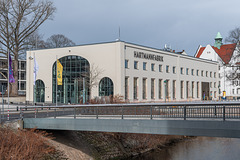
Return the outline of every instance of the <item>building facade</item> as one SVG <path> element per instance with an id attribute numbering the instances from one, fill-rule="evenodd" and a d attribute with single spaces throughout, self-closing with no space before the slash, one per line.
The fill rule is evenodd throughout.
<path id="1" fill-rule="evenodd" d="M 20 60 L 19 58 L 18 69 L 18 95 L 25 95 L 26 93 L 26 60 Z M 2 57 L 0 59 L 0 90 L 1 93 L 2 89 L 2 85 L 4 92 L 7 88 L 8 82 L 7 78 L 8 76 L 8 72 L 7 68 L 8 62 L 6 58 Z"/>
<path id="2" fill-rule="evenodd" d="M 239 45 L 239 41 L 238 43 L 228 44 L 223 44 L 222 41 L 223 39 L 220 33 L 218 32 L 216 37 L 215 38 L 215 42 L 214 46 L 208 45 L 204 47 L 200 45 L 194 57 L 201 58 L 216 61 L 218 61 L 219 65 L 219 80 L 218 85 L 220 98 L 223 99 L 240 99 L 240 60 Z"/>
<path id="3" fill-rule="evenodd" d="M 58 103 L 69 103 L 73 104 L 82 102 L 83 97 L 91 98 L 105 96 L 116 95 L 120 95 L 130 102 L 148 102 L 152 101 L 157 102 L 165 101 L 210 100 L 218 100 L 218 90 L 217 86 L 218 80 L 218 63 L 213 61 L 206 60 L 176 53 L 169 52 L 157 49 L 120 41 L 113 42 L 85 45 L 70 47 L 30 51 L 27 52 L 27 65 L 29 66 L 27 72 L 27 89 L 26 100 L 30 102 L 40 102 L 55 103 L 57 98 Z M 56 85 L 56 60 L 58 58 L 63 67 L 62 78 L 62 85 Z M 33 56 L 37 62 L 39 67 L 35 88 L 34 86 L 33 71 L 34 65 Z M 95 85 L 85 84 L 92 79 Z"/>

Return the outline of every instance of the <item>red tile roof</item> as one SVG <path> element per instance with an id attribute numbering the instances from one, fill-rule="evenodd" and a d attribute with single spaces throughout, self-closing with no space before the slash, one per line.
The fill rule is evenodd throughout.
<path id="1" fill-rule="evenodd" d="M 217 47 L 212 46 L 212 47 L 219 56 L 224 62 L 226 64 L 228 64 L 231 59 L 233 53 L 236 47 L 236 43 L 232 43 L 234 44 L 226 44 L 221 46 L 219 50 Z M 198 52 L 196 56 L 198 58 L 199 58 L 205 49 L 207 47 L 201 47 Z"/>
<path id="2" fill-rule="evenodd" d="M 196 56 L 197 58 L 201 58 L 200 57 L 202 53 L 206 47 L 201 47 L 198 52 Z"/>

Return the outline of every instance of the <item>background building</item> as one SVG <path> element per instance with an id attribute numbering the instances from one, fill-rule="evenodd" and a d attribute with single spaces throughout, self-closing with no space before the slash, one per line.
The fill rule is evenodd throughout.
<path id="1" fill-rule="evenodd" d="M 205 48 L 200 45 L 194 57 L 206 59 L 214 61 L 218 61 L 219 65 L 219 73 L 220 81 L 218 82 L 219 92 L 219 93 L 223 99 L 224 98 L 226 93 L 226 98 L 229 99 L 240 99 L 240 60 L 239 45 L 239 41 L 238 43 L 228 44 L 223 44 L 222 41 L 223 39 L 220 33 L 218 32 L 216 37 L 215 38 L 215 42 L 214 46 L 208 45 Z"/>
<path id="2" fill-rule="evenodd" d="M 26 93 L 26 60 L 19 60 L 18 66 L 19 64 L 18 75 L 18 95 L 25 95 Z M 7 89 L 8 79 L 7 81 L 8 74 L 7 65 L 8 67 L 8 62 L 6 58 L 4 57 L 0 57 L 0 93 L 2 90 L 2 85 L 5 91 Z"/>
<path id="3" fill-rule="evenodd" d="M 35 101 L 52 103 L 56 103 L 56 94 L 58 103 L 81 103 L 84 97 L 89 98 L 114 95 L 120 95 L 124 96 L 126 100 L 133 102 L 148 102 L 153 101 L 157 102 L 166 101 L 178 101 L 210 99 L 217 100 L 218 98 L 217 86 L 218 80 L 218 63 L 216 62 L 197 58 L 177 53 L 170 52 L 148 47 L 120 41 L 102 43 L 61 48 L 27 51 L 27 64 L 29 67 L 27 70 L 27 76 L 26 100 L 32 102 L 35 96 Z M 60 61 L 63 67 L 63 84 L 56 87 L 56 57 Z M 39 65 L 39 70 L 37 74 L 37 78 L 34 95 L 33 78 L 33 73 L 34 63 L 33 56 Z M 92 79 L 94 83 L 85 83 Z"/>

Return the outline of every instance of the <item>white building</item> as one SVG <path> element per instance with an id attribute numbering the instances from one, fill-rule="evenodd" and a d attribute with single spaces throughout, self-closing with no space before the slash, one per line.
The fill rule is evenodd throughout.
<path id="1" fill-rule="evenodd" d="M 218 63 L 213 61 L 206 60 L 176 53 L 169 52 L 157 49 L 120 41 L 104 43 L 93 44 L 70 47 L 29 51 L 27 53 L 27 63 L 28 67 L 27 74 L 27 86 L 26 101 L 33 102 L 33 75 L 34 61 L 31 60 L 34 56 L 40 68 L 37 75 L 35 101 L 42 102 L 55 103 L 56 97 L 56 56 L 63 66 L 63 84 L 57 86 L 57 91 L 58 103 L 81 103 L 84 93 L 83 81 L 87 81 L 90 76 L 94 73 L 92 70 L 98 70 L 102 73 L 95 79 L 97 85 L 92 87 L 91 98 L 100 96 L 119 95 L 124 96 L 126 100 L 133 102 L 148 102 L 153 101 L 157 102 L 164 101 L 179 101 L 194 100 L 211 99 L 218 100 L 217 86 L 218 80 Z M 87 93 L 87 100 L 89 95 L 90 89 L 85 84 Z"/>
<path id="2" fill-rule="evenodd" d="M 219 62 L 219 74 L 220 80 L 218 83 L 219 91 L 219 95 L 223 98 L 224 94 L 224 90 L 225 92 L 227 100 L 228 99 L 239 99 L 240 97 L 240 84 L 239 77 L 240 79 L 239 70 L 240 59 L 239 48 L 239 41 L 238 43 L 228 44 L 222 44 L 222 39 L 223 39 L 220 33 L 218 32 L 217 36 L 215 38 L 215 42 L 214 46 L 208 45 L 205 48 L 200 45 L 194 57 L 206 59 Z"/>

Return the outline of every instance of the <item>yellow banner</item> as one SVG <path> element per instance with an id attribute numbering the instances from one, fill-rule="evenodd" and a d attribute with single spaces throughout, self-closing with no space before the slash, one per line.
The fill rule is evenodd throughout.
<path id="1" fill-rule="evenodd" d="M 57 85 L 62 85 L 62 77 L 63 67 L 61 63 L 60 64 L 59 60 L 57 60 Z"/>
<path id="2" fill-rule="evenodd" d="M 223 91 L 223 98 L 226 98 L 226 91 Z"/>

